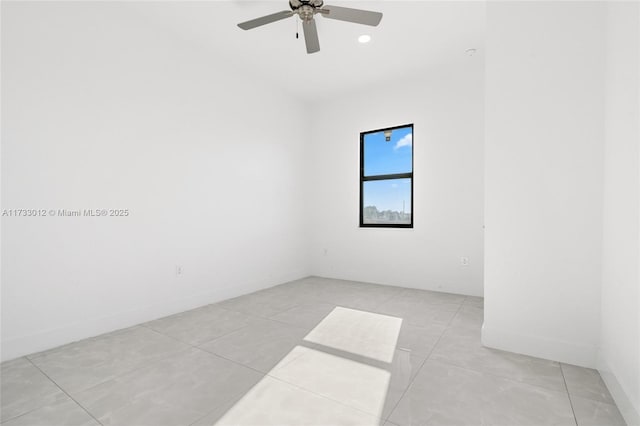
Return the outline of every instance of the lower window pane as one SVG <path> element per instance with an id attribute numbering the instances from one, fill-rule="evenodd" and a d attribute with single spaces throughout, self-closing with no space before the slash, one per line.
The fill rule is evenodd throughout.
<path id="1" fill-rule="evenodd" d="M 403 179 L 395 179 L 367 181 L 363 182 L 363 224 L 411 224 L 411 179 L 405 178 Z"/>

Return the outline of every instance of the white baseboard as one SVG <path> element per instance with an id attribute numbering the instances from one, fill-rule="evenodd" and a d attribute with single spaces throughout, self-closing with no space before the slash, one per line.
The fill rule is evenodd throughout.
<path id="1" fill-rule="evenodd" d="M 603 359 L 599 357 L 598 364 L 598 369 L 602 378 L 606 385 L 628 426 L 640 426 L 640 406 L 634 405 L 631 398 L 626 391 L 616 376 L 612 373 L 611 369 Z"/>
<path id="2" fill-rule="evenodd" d="M 192 295 L 179 299 L 169 300 L 164 303 L 146 306 L 142 308 L 117 313 L 108 316 L 96 318 L 89 318 L 60 327 L 22 336 L 2 340 L 1 349 L 1 361 L 5 361 L 47 350 L 76 341 L 133 326 L 159 318 L 260 290 L 282 283 L 302 278 L 307 275 L 302 276 L 287 277 L 274 283 L 263 282 L 247 284 L 235 287 L 223 287 L 204 294 Z"/>
<path id="3" fill-rule="evenodd" d="M 341 280 L 396 287 L 448 293 L 466 296 L 484 297 L 483 292 L 470 292 L 455 285 L 451 284 L 443 283 L 423 282 L 419 284 L 408 282 L 399 282 L 396 280 L 382 280 L 368 277 L 357 276 L 353 274 L 347 275 L 338 275 L 330 273 L 321 273 L 317 271 L 314 271 L 311 276 L 321 278 Z"/>
<path id="4" fill-rule="evenodd" d="M 591 368 L 596 368 L 597 350 L 595 346 L 586 345 L 574 342 L 556 340 L 535 336 L 519 334 L 490 327 L 485 323 L 482 328 L 482 344 L 488 347 L 550 360 Z"/>

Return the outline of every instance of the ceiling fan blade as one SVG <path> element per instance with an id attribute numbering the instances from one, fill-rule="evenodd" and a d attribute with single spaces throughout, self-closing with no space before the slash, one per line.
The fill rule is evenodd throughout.
<path id="1" fill-rule="evenodd" d="M 311 19 L 303 21 L 303 27 L 307 53 L 311 54 L 317 52 L 321 49 L 320 48 L 317 30 L 315 21 L 312 17 Z"/>
<path id="2" fill-rule="evenodd" d="M 282 11 L 269 15 L 268 15 L 248 21 L 238 24 L 238 28 L 239 27 L 244 30 L 248 30 L 287 18 L 293 16 L 293 11 Z"/>
<path id="3" fill-rule="evenodd" d="M 377 26 L 381 21 L 383 14 L 378 12 L 342 7 L 334 6 L 325 6 L 320 11 L 323 17 L 333 19 L 366 25 L 373 26 Z"/>

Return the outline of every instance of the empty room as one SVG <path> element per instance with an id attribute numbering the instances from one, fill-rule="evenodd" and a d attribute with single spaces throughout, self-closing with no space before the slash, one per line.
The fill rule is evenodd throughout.
<path id="1" fill-rule="evenodd" d="M 404 1 L 396 0 L 55 1 L 0 1 L 1 40 L 1 313 L 0 425 L 5 426 L 366 426 L 640 426 L 640 1 Z"/>

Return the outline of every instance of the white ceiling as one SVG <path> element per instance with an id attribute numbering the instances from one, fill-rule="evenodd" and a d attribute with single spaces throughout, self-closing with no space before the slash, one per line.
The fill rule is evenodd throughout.
<path id="1" fill-rule="evenodd" d="M 137 10 L 143 19 L 203 48 L 221 60 L 245 68 L 269 84 L 282 88 L 302 99 L 319 99 L 367 86 L 372 87 L 390 80 L 413 77 L 431 68 L 450 63 L 463 63 L 470 60 L 465 51 L 470 48 L 479 49 L 474 60 L 481 60 L 484 48 L 485 4 L 481 1 L 343 1 L 326 0 L 327 4 L 381 11 L 385 15 L 377 28 L 316 17 L 321 47 L 321 52 L 310 55 L 306 54 L 301 26 L 299 26 L 300 39 L 295 39 L 297 16 L 248 31 L 239 30 L 237 23 L 279 11 L 288 9 L 288 0 L 250 1 L 231 0 L 204 2 L 137 2 Z M 370 34 L 373 40 L 367 44 L 358 44 L 357 37 L 363 34 Z"/>

